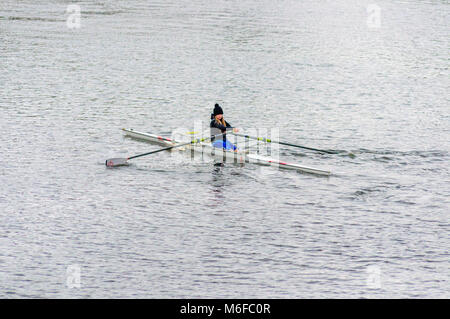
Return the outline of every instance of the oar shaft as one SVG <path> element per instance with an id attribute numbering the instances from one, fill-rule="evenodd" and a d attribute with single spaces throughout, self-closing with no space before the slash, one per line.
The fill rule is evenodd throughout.
<path id="1" fill-rule="evenodd" d="M 174 148 L 197 143 L 206 141 L 210 139 L 218 137 L 223 135 L 222 133 L 214 136 L 210 136 L 205 138 L 198 138 L 194 139 L 189 142 L 178 144 L 168 147 L 162 149 L 156 150 L 149 152 L 132 156 L 127 159 L 128 160 L 144 156 L 160 152 L 172 149 Z"/>
<path id="2" fill-rule="evenodd" d="M 299 145 L 288 143 L 280 141 L 273 141 L 273 140 L 262 137 L 256 137 L 243 134 L 235 133 L 233 132 L 234 135 L 257 140 L 269 143 L 277 143 L 279 144 L 288 146 L 301 148 L 310 150 L 322 152 L 331 154 L 335 154 L 335 153 L 330 151 L 313 148 Z"/>

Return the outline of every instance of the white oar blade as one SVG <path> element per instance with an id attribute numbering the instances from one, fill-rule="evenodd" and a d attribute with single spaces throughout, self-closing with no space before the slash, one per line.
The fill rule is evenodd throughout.
<path id="1" fill-rule="evenodd" d="M 127 161 L 129 159 L 125 158 L 114 158 L 106 160 L 106 163 L 105 163 L 107 167 L 114 167 L 126 165 L 128 164 Z"/>

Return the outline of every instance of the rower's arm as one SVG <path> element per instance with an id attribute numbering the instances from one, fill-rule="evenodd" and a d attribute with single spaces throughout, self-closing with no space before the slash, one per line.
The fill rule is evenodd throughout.
<path id="1" fill-rule="evenodd" d="M 226 128 L 230 131 L 232 130 L 234 132 L 239 132 L 239 129 L 235 127 L 234 127 L 230 124 L 227 122 L 226 123 L 227 127 Z"/>
<path id="2" fill-rule="evenodd" d="M 227 126 L 223 126 L 223 125 L 216 122 L 215 121 L 212 125 L 212 126 L 217 128 L 221 130 L 222 131 L 226 131 L 227 129 L 231 129 L 233 128 L 227 121 Z"/>

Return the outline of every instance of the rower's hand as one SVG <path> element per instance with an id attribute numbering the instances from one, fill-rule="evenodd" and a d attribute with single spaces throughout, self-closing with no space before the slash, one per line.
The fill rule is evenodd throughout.
<path id="1" fill-rule="evenodd" d="M 239 132 L 239 129 L 237 128 L 233 128 L 233 132 L 235 133 Z"/>

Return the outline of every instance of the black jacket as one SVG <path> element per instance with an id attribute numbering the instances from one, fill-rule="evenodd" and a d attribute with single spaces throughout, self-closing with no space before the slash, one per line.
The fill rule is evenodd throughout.
<path id="1" fill-rule="evenodd" d="M 211 140 L 211 142 L 214 141 L 213 135 L 214 136 L 226 132 L 227 129 L 234 128 L 226 121 L 225 120 L 226 126 L 223 125 L 215 121 L 217 120 L 213 119 L 210 124 Z M 218 137 L 218 140 L 221 140 L 226 141 L 226 134 L 225 134 L 221 137 Z"/>

